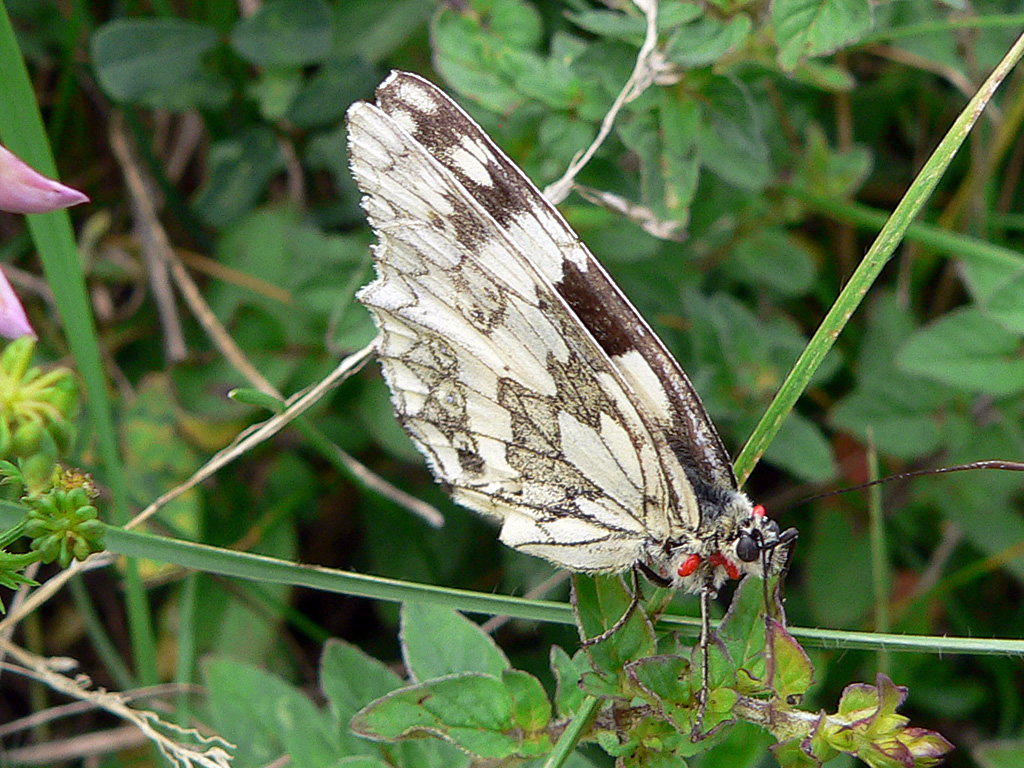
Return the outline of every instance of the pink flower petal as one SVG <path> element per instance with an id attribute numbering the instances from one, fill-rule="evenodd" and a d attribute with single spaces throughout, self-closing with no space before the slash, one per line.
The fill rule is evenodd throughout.
<path id="1" fill-rule="evenodd" d="M 4 147 L 0 146 L 0 210 L 18 213 L 43 213 L 87 202 L 89 198 L 81 192 L 41 175 Z"/>
<path id="2" fill-rule="evenodd" d="M 7 279 L 2 270 L 0 270 L 0 336 L 13 339 L 28 335 L 35 336 L 21 303 Z"/>

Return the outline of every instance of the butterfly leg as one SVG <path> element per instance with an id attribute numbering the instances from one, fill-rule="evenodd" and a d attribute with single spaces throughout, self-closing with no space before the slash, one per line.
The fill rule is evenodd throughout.
<path id="1" fill-rule="evenodd" d="M 641 593 L 637 568 L 632 569 L 631 600 L 626 610 L 620 618 L 609 628 L 597 636 L 590 638 L 586 638 L 583 634 L 582 627 L 578 627 L 582 647 L 588 647 L 594 645 L 607 639 L 624 626 L 640 602 Z"/>
<path id="2" fill-rule="evenodd" d="M 709 696 L 710 678 L 709 650 L 710 646 L 710 605 L 714 590 L 713 586 L 709 583 L 704 585 L 700 592 L 701 628 L 699 643 L 701 670 L 701 681 L 700 688 L 697 694 L 697 711 L 693 727 L 691 731 L 691 740 L 696 742 L 708 735 L 703 733 L 703 723 Z"/>

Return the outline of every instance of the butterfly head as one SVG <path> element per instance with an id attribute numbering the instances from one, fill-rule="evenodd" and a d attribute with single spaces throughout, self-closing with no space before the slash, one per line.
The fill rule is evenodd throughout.
<path id="1" fill-rule="evenodd" d="M 767 517 L 764 507 L 752 504 L 743 493 L 736 492 L 735 496 L 719 509 L 716 515 L 707 515 L 705 525 L 692 534 L 664 545 L 656 552 L 651 552 L 642 570 L 657 584 L 696 593 L 709 585 L 715 591 L 726 581 L 752 573 L 760 576 L 777 574 L 785 568 L 791 544 L 798 534 L 794 528 L 781 531 L 777 523 Z"/>

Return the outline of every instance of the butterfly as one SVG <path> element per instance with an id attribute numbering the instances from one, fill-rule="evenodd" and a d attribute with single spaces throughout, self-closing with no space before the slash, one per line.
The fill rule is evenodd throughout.
<path id="1" fill-rule="evenodd" d="M 796 530 L 783 531 L 739 489 L 728 453 L 688 377 L 657 336 L 553 206 L 468 114 L 441 90 L 416 74 L 394 71 L 376 89 L 375 103 L 355 102 L 347 114 L 350 161 L 365 212 L 379 240 L 374 247 L 375 280 L 357 294 L 380 329 L 377 351 L 397 418 L 425 457 L 433 475 L 458 503 L 500 521 L 502 542 L 572 571 L 588 573 L 642 572 L 654 584 L 700 593 L 706 650 L 709 602 L 725 580 L 780 571 Z"/>

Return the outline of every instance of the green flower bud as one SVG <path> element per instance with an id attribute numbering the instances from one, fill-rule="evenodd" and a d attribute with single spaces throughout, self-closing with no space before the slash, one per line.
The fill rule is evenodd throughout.
<path id="1" fill-rule="evenodd" d="M 39 552 L 43 563 L 48 564 L 53 562 L 60 556 L 61 540 L 63 538 L 55 534 L 50 535 L 36 540 L 32 542 L 31 548 Z"/>
<path id="2" fill-rule="evenodd" d="M 44 430 L 43 424 L 35 420 L 30 420 L 23 423 L 16 428 L 12 436 L 12 444 L 13 452 L 19 456 L 28 457 L 38 452 L 41 444 Z"/>
<path id="3" fill-rule="evenodd" d="M 39 494 L 52 485 L 54 471 L 56 464 L 53 458 L 42 453 L 38 453 L 22 459 L 20 465 L 27 492 L 31 494 Z"/>
<path id="4" fill-rule="evenodd" d="M 35 349 L 35 339 L 29 336 L 23 336 L 9 343 L 0 355 L 0 377 L 4 377 L 14 381 L 23 381 Z"/>

